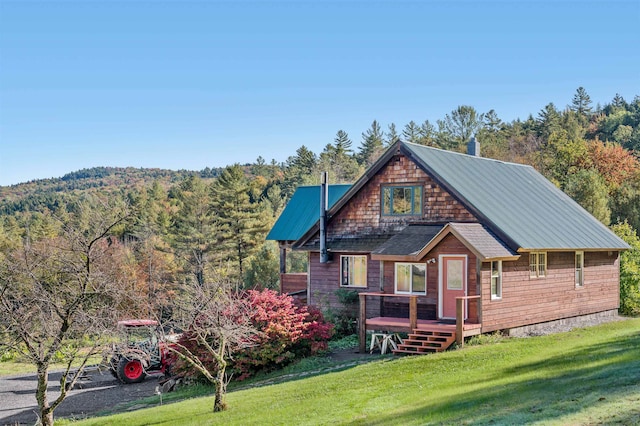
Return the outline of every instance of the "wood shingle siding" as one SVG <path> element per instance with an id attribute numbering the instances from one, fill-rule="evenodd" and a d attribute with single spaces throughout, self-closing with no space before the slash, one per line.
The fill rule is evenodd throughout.
<path id="1" fill-rule="evenodd" d="M 409 223 L 421 222 L 474 221 L 474 216 L 438 185 L 425 173 L 412 162 L 402 155 L 394 157 L 388 165 L 384 167 L 351 199 L 349 203 L 331 218 L 328 236 L 329 240 L 346 236 L 380 232 L 389 229 L 399 229 Z M 423 185 L 423 214 L 419 216 L 381 216 L 381 186 L 395 184 L 400 185 Z"/>

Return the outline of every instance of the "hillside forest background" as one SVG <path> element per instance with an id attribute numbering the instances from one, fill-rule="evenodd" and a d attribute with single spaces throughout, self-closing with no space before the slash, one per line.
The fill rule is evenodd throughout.
<path id="1" fill-rule="evenodd" d="M 474 134 L 480 144 L 482 157 L 531 165 L 636 249 L 623 253 L 621 269 L 622 292 L 637 292 L 640 278 L 640 244 L 636 232 L 640 226 L 640 95 L 629 101 L 617 94 L 606 105 L 593 105 L 585 89 L 580 87 L 565 108 L 550 103 L 525 119 L 503 122 L 494 110 L 480 112 L 464 104 L 436 121 L 411 121 L 401 126 L 375 121 L 356 139 L 340 129 L 319 154 L 302 145 L 284 163 L 268 162 L 261 156 L 252 163 L 198 171 L 100 167 L 75 171 L 60 178 L 37 180 L 0 188 L 0 256 L 29 241 L 59 236 L 61 219 L 73 214 L 78 202 L 109 199 L 109 204 L 125 204 L 132 212 L 130 217 L 112 229 L 109 243 L 118 247 L 120 253 L 118 274 L 134 288 L 142 309 L 149 310 L 148 315 L 165 318 L 171 315 L 172 300 L 181 294 L 183 286 L 222 277 L 235 283 L 237 288 L 279 288 L 279 255 L 276 241 L 265 241 L 265 236 L 298 186 L 319 184 L 321 172 L 328 171 L 330 183 L 353 183 L 396 139 L 464 153 L 467 143 Z M 289 272 L 306 272 L 306 254 L 294 252 L 287 257 Z M 627 308 L 640 313 L 640 297 L 632 297 Z"/>

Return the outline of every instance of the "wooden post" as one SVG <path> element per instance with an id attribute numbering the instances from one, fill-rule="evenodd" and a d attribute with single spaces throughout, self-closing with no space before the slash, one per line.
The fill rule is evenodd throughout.
<path id="1" fill-rule="evenodd" d="M 409 314 L 409 318 L 410 324 L 409 324 L 411 332 L 412 332 L 416 329 L 417 329 L 417 296 L 410 296 Z"/>
<path id="2" fill-rule="evenodd" d="M 285 274 L 286 272 L 286 266 L 287 250 L 286 246 L 282 243 L 281 242 L 280 249 L 280 274 Z"/>
<path id="3" fill-rule="evenodd" d="M 366 295 L 360 293 L 359 298 L 360 303 L 359 324 L 359 353 L 365 353 L 366 351 Z"/>
<path id="4" fill-rule="evenodd" d="M 464 310 L 465 298 L 456 298 L 456 341 L 459 347 L 464 347 Z"/>

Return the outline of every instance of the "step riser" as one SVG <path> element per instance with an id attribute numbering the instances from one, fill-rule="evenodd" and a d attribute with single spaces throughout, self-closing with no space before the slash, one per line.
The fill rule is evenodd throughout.
<path id="1" fill-rule="evenodd" d="M 423 354 L 441 352 L 449 348 L 455 340 L 455 333 L 453 332 L 436 330 L 420 330 L 416 329 L 411 333 L 410 333 L 408 338 L 404 339 L 403 343 L 399 344 L 397 349 L 392 351 L 395 354 Z"/>

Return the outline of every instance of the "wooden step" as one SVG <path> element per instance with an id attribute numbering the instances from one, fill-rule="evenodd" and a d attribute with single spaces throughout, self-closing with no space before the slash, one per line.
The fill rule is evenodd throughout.
<path id="1" fill-rule="evenodd" d="M 397 349 L 393 350 L 393 354 L 423 354 L 428 353 L 441 352 L 450 347 L 455 340 L 455 333 L 450 328 L 437 327 L 426 329 L 414 329 L 402 343 L 398 344 Z"/>

